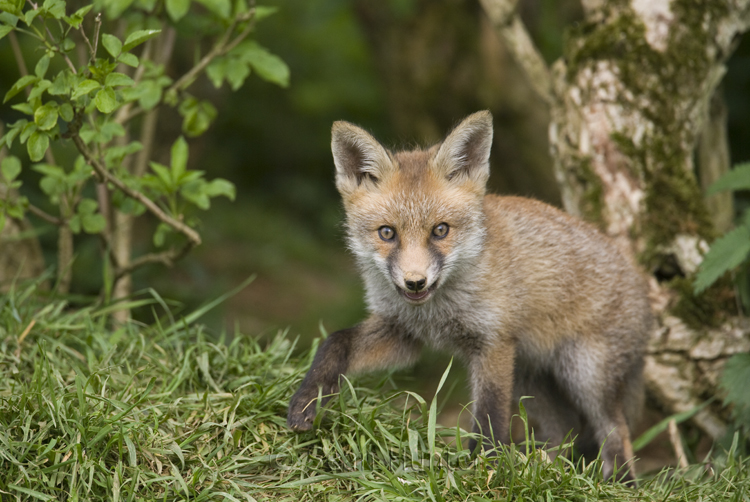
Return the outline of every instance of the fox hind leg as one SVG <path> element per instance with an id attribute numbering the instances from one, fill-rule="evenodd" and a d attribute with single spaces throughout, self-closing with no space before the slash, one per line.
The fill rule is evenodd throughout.
<path id="1" fill-rule="evenodd" d="M 632 465 L 633 453 L 630 441 L 630 431 L 624 408 L 637 400 L 638 384 L 642 367 L 640 357 L 624 358 L 617 361 L 610 361 L 605 356 L 608 352 L 599 347 L 586 346 L 580 341 L 576 346 L 572 345 L 562 352 L 556 370 L 557 380 L 580 413 L 584 424 L 583 436 L 581 441 L 586 457 L 601 447 L 602 473 L 604 478 L 609 479 L 616 475 L 618 481 L 629 482 L 635 480 L 635 473 Z"/>
<path id="2" fill-rule="evenodd" d="M 529 428 L 533 430 L 535 443 L 539 446 L 544 444 L 548 451 L 548 456 L 553 460 L 559 453 L 559 447 L 565 440 L 567 436 L 571 438 L 581 427 L 581 422 L 579 414 L 558 384 L 552 374 L 546 371 L 527 372 L 520 363 L 515 374 L 514 403 L 518 403 L 524 395 L 531 398 L 523 400 L 523 404 L 528 416 Z"/>

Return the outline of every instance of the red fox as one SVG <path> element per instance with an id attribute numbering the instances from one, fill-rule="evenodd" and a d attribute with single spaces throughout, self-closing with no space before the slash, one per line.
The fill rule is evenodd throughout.
<path id="1" fill-rule="evenodd" d="M 524 402 L 530 417 L 537 422 L 535 434 L 552 445 L 560 444 L 571 428 L 578 433 L 578 449 L 595 456 L 601 447 L 605 479 L 633 457 L 629 431 L 642 403 L 643 351 L 653 320 L 644 279 L 633 263 L 619 252 L 615 244 L 592 226 L 545 204 L 529 199 L 485 194 L 493 132 L 491 113 L 484 111 L 466 117 L 441 143 L 425 150 L 391 153 L 363 129 L 346 122 L 335 122 L 332 129 L 332 149 L 336 172 L 336 183 L 345 207 L 348 242 L 364 278 L 369 317 L 359 325 L 333 333 L 321 344 L 309 371 L 288 405 L 288 426 L 300 432 L 312 428 L 319 388 L 324 396 L 338 391 L 340 375 L 414 363 L 424 344 L 453 352 L 466 363 L 470 377 L 475 431 L 487 439 L 483 443 L 508 443 L 512 403 L 522 396 L 535 396 Z M 632 468 L 619 470 L 618 479 L 633 480 Z"/>

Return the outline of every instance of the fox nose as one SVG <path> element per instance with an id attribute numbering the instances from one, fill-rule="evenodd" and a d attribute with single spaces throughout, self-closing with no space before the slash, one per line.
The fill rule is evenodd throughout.
<path id="1" fill-rule="evenodd" d="M 415 280 L 405 280 L 405 284 L 408 289 L 412 291 L 417 292 L 423 289 L 426 283 L 426 278 Z"/>

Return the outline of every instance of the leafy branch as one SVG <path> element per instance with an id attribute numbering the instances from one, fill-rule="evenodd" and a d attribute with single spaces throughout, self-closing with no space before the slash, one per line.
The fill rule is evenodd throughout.
<path id="1" fill-rule="evenodd" d="M 739 297 L 746 308 L 750 308 L 750 293 L 747 276 L 750 263 L 750 209 L 746 209 L 737 226 L 716 240 L 710 247 L 698 269 L 693 285 L 695 294 L 700 294 L 713 284 L 726 273 L 739 267 L 743 268 L 738 283 Z M 707 196 L 726 190 L 750 190 L 750 163 L 745 163 L 736 166 L 731 170 L 711 185 L 707 191 Z"/>
<path id="2" fill-rule="evenodd" d="M 0 147 L 26 146 L 31 168 L 43 175 L 39 185 L 59 214 L 52 214 L 30 204 L 24 196 L 8 196 L 0 200 L 0 228 L 6 216 L 22 219 L 26 211 L 60 228 L 58 282 L 66 292 L 73 249 L 72 235 L 81 231 L 99 236 L 103 243 L 102 256 L 111 266 L 103 267 L 104 297 L 127 295 L 128 276 L 137 268 L 152 263 L 173 264 L 202 242 L 192 211 L 209 209 L 211 199 L 220 195 L 234 199 L 235 187 L 224 179 L 205 180 L 203 171 L 187 169 L 188 145 L 182 135 L 173 143 L 171 166 L 149 161 L 158 135 L 158 108 L 165 104 L 176 108 L 183 118 L 183 134 L 192 138 L 206 132 L 217 114 L 212 104 L 187 94 L 188 87 L 204 73 L 217 89 L 226 82 L 236 91 L 253 71 L 265 80 L 284 87 L 289 83 L 289 70 L 283 61 L 249 38 L 257 22 L 275 11 L 268 7 L 256 6 L 253 0 L 208 0 L 200 2 L 208 9 L 191 13 L 191 0 L 156 0 L 150 3 L 124 3 L 119 0 L 103 0 L 83 6 L 68 16 L 66 0 L 45 0 L 43 4 L 13 0 L 0 0 L 0 39 L 9 35 L 20 76 L 3 98 L 5 104 L 23 91 L 25 99 L 10 106 L 26 116 L 9 126 L 0 140 Z M 206 54 L 184 74 L 174 80 L 164 72 L 172 56 L 176 31 L 169 23 L 178 23 L 184 16 L 192 16 L 191 26 L 226 26 Z M 152 239 L 157 248 L 165 246 L 167 236 L 173 233 L 184 237 L 185 242 L 131 259 L 131 220 L 146 211 L 159 221 Z M 25 168 L 20 158 L 12 154 L 2 160 L 0 182 L 15 191 L 23 187 L 18 174 Z M 40 55 L 31 73 L 23 58 L 16 34 L 27 36 Z M 65 139 L 71 139 L 78 153 L 76 160 L 59 165 L 52 152 Z M 136 16 L 122 16 L 124 8 L 142 11 Z M 50 63 L 59 56 L 65 61 L 62 69 Z M 192 33 L 197 48 L 201 46 L 202 33 Z M 80 53 L 79 69 L 69 56 Z M 144 113 L 145 118 L 134 127 L 132 119 Z M 86 30 L 83 20 L 93 15 L 93 22 Z M 164 32 L 145 27 L 166 24 Z M 96 199 L 87 197 L 93 184 Z M 117 31 L 103 16 L 116 22 Z M 200 20 L 201 16 L 211 17 L 211 23 Z M 97 5 L 103 12 L 91 12 Z M 124 33 L 124 40 L 112 32 Z M 130 140 L 135 133 L 140 141 Z"/>

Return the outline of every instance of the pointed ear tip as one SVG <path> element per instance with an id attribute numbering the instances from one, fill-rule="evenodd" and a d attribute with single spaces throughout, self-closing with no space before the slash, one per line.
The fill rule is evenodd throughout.
<path id="1" fill-rule="evenodd" d="M 493 118 L 492 113 L 488 110 L 481 110 L 472 115 L 477 119 L 489 122 L 491 125 Z"/>

